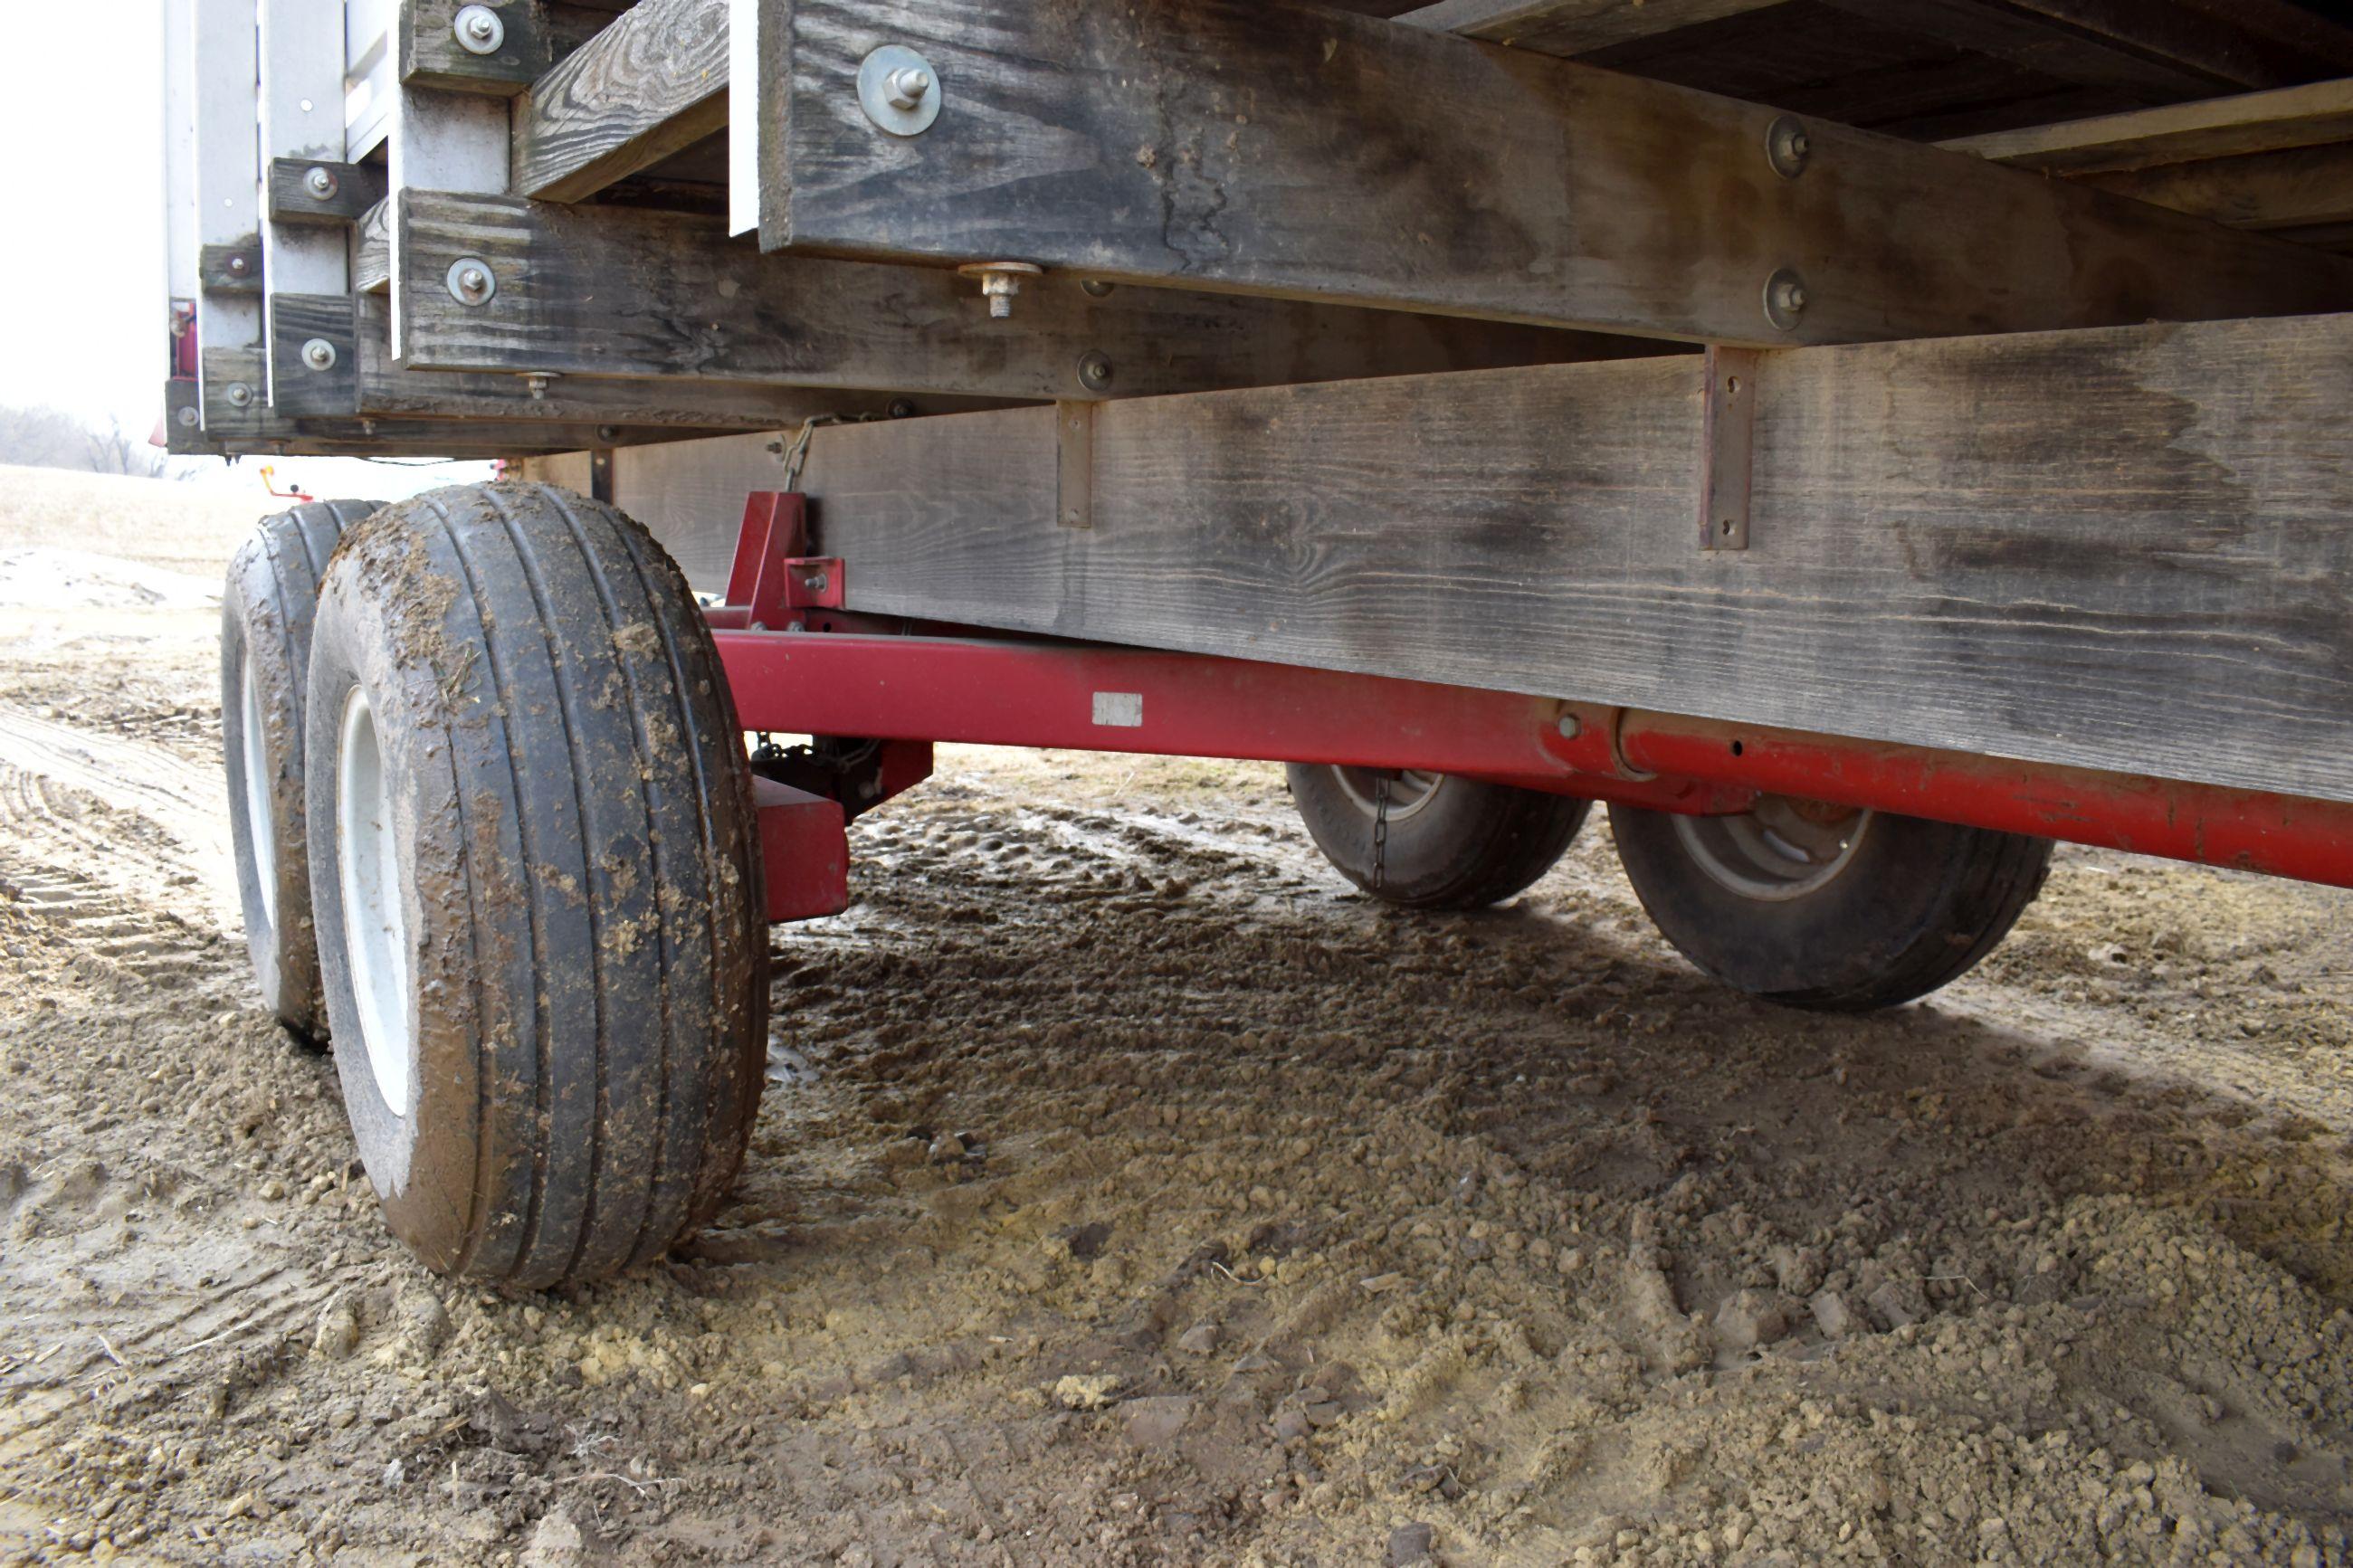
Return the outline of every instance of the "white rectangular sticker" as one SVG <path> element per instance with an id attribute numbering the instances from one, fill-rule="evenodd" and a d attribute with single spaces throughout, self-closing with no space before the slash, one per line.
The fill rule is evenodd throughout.
<path id="1" fill-rule="evenodd" d="M 1095 692 L 1092 700 L 1093 723 L 1099 727 L 1137 729 L 1144 726 L 1142 694 L 1112 692 Z"/>

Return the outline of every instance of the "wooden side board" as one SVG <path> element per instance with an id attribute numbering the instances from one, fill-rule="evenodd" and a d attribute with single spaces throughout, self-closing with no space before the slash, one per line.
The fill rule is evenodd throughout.
<path id="1" fill-rule="evenodd" d="M 1766 356 L 1757 378 L 1749 547 L 1711 554 L 1697 548 L 1704 370 L 1694 359 L 1652 360 L 1208 395 L 1109 405 L 1094 411 L 1091 528 L 1060 526 L 1055 412 L 1022 409 L 818 432 L 808 475 L 822 552 L 843 557 L 850 608 L 1462 684 L 2353 802 L 2353 316 L 1803 350 Z"/>
<path id="2" fill-rule="evenodd" d="M 723 221 L 667 213 L 406 191 L 396 195 L 393 222 L 403 364 L 411 369 L 849 388 L 1008 399 L 1081 399 L 1578 359 L 1640 352 L 1620 340 L 1512 325 L 1128 288 L 1097 298 L 1073 279 L 1052 279 L 1024 292 L 1010 321 L 994 321 L 973 287 L 943 270 L 771 255 L 726 237 Z M 448 275 L 461 258 L 483 261 L 497 279 L 496 296 L 479 305 L 456 300 Z"/>
<path id="3" fill-rule="evenodd" d="M 691 145 L 727 126 L 730 110 L 730 37 L 728 0 L 643 0 L 547 73 L 518 106 L 514 119 L 513 189 L 518 195 L 557 201 L 577 201 Z"/>
<path id="4" fill-rule="evenodd" d="M 761 0 L 761 232 L 768 248 L 947 264 L 1007 258 L 1124 280 L 1508 319 L 1760 347 L 2338 310 L 2353 304 L 2353 266 L 2333 258 L 1944 151 L 1822 123 L 1806 123 L 1803 160 L 1772 161 L 1780 118 L 1771 110 L 1465 38 L 1276 0 L 1176 0 L 1117 8 L 1082 0 Z M 936 70 L 943 111 L 929 132 L 901 138 L 871 122 L 856 91 L 860 63 L 883 41 L 918 49 Z M 1800 285 L 1801 310 L 1776 279 Z"/>

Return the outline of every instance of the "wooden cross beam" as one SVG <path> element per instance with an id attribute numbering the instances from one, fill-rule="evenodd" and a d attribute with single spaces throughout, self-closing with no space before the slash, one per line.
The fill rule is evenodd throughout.
<path id="1" fill-rule="evenodd" d="M 1062 526 L 1065 448 L 1050 408 L 818 431 L 808 472 L 821 553 L 845 561 L 849 609 L 1436 681 L 2353 802 L 2353 316 L 1791 350 L 1756 365 L 1746 550 L 1700 548 L 1708 371 L 1691 357 L 1144 399 L 1093 410 L 1088 529 Z"/>
<path id="2" fill-rule="evenodd" d="M 1117 9 L 1063 0 L 759 0 L 761 235 L 768 248 L 945 264 L 1011 260 L 1126 281 L 1398 308 L 1762 347 L 2328 310 L 2353 304 L 2353 263 L 1951 153 L 1560 60 L 1282 0 L 1176 0 Z M 897 135 L 860 107 L 860 69 L 880 43 L 913 49 L 934 72 L 940 113 L 927 131 Z"/>
<path id="3" fill-rule="evenodd" d="M 754 244 L 728 239 L 723 222 L 659 212 L 402 190 L 395 198 L 390 251 L 402 329 L 396 350 L 405 369 L 852 389 L 1028 400 L 1092 400 L 1182 391 L 1570 360 L 1640 352 L 1621 340 L 1490 323 L 1136 288 L 1092 292 L 1074 278 L 1046 279 L 1017 298 L 1010 320 L 993 320 L 976 289 L 946 270 L 763 255 Z M 479 301 L 459 299 L 450 286 L 453 267 L 478 261 L 495 283 Z"/>
<path id="4" fill-rule="evenodd" d="M 515 109 L 512 189 L 519 195 L 554 201 L 578 201 L 694 144 L 727 126 L 730 110 L 729 0 L 642 0 L 540 79 Z"/>

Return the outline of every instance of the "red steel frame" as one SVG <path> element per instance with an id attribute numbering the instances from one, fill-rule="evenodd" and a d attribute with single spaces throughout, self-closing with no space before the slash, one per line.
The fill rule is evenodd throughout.
<path id="1" fill-rule="evenodd" d="M 1428 683 L 1207 656 L 999 637 L 991 634 L 909 635 L 845 610 L 842 563 L 807 557 L 800 496 L 754 496 L 726 605 L 709 614 L 745 729 L 891 741 L 943 742 L 1434 771 L 1695 816 L 1743 812 L 1761 795 L 1790 795 L 2353 888 L 2353 805 L 1795 732 Z"/>

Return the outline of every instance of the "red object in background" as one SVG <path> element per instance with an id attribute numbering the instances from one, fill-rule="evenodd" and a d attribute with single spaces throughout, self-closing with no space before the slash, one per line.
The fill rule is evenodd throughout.
<path id="1" fill-rule="evenodd" d="M 268 494 L 273 498 L 292 500 L 302 504 L 315 503 L 316 497 L 298 488 L 281 490 L 276 487 L 274 466 L 263 465 L 258 470 Z"/>
<path id="2" fill-rule="evenodd" d="M 939 627 L 954 635 L 902 635 L 892 623 L 850 612 L 804 609 L 793 632 L 754 630 L 749 600 L 786 567 L 808 564 L 802 497 L 754 496 L 731 580 L 730 605 L 709 614 L 745 729 L 890 741 L 963 742 L 1440 772 L 1694 816 L 1744 812 L 1762 795 L 1789 795 L 2353 888 L 2353 805 L 1600 707 L 1472 689 L 1199 655 L 1035 640 Z"/>

